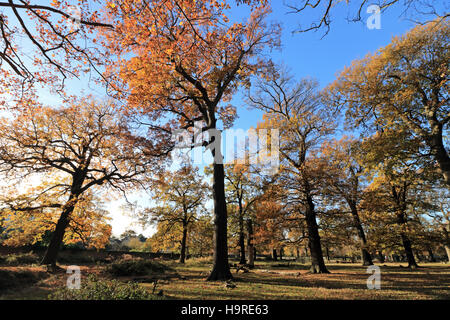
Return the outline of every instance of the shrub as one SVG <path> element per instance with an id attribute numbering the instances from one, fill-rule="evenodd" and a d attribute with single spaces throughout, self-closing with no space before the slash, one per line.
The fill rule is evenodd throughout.
<path id="1" fill-rule="evenodd" d="M 44 273 L 40 273 L 36 274 L 30 271 L 20 271 L 0 270 L 0 293 L 9 289 L 17 288 L 33 284 L 37 282 L 46 276 Z"/>
<path id="2" fill-rule="evenodd" d="M 150 292 L 136 283 L 131 282 L 125 283 L 115 280 L 99 280 L 96 276 L 91 274 L 82 283 L 80 289 L 69 289 L 65 287 L 57 290 L 48 296 L 48 299 L 53 300 L 160 300 L 165 299 L 164 297 L 155 295 Z"/>
<path id="3" fill-rule="evenodd" d="M 186 265 L 193 266 L 208 266 L 213 264 L 213 262 L 211 257 L 200 257 L 196 258 L 186 259 Z"/>
<path id="4" fill-rule="evenodd" d="M 142 259 L 134 259 L 130 260 L 129 259 L 125 260 L 120 260 L 111 264 L 107 268 L 107 272 L 115 276 L 138 276 L 160 274 L 164 273 L 167 271 L 172 271 L 172 269 L 166 265 L 155 261 L 150 261 Z"/>
<path id="5" fill-rule="evenodd" d="M 59 255 L 58 257 L 58 261 L 59 263 L 68 264 L 78 264 L 93 263 L 97 262 L 93 256 L 90 256 L 88 252 L 74 252 L 76 253 L 66 252 L 62 251 Z"/>
<path id="6" fill-rule="evenodd" d="M 40 263 L 39 262 L 39 257 L 35 254 L 31 252 L 27 252 L 29 253 L 25 253 L 11 254 L 7 255 L 3 263 L 10 266 L 15 266 Z"/>

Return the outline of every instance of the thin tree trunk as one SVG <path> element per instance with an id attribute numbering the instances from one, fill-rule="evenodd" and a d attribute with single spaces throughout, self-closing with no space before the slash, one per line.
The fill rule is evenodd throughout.
<path id="1" fill-rule="evenodd" d="M 239 238 L 240 256 L 240 260 L 239 264 L 243 264 L 242 265 L 246 264 L 245 251 L 245 242 L 244 227 L 244 223 L 242 213 L 241 211 L 239 214 Z"/>
<path id="2" fill-rule="evenodd" d="M 248 234 L 247 241 L 248 261 L 248 267 L 250 268 L 254 268 L 255 252 L 255 250 L 253 242 L 253 225 L 252 220 L 250 217 L 247 221 L 247 230 Z"/>
<path id="3" fill-rule="evenodd" d="M 272 257 L 274 261 L 277 261 L 278 259 L 278 257 L 276 249 L 273 249 L 272 252 Z"/>
<path id="4" fill-rule="evenodd" d="M 429 261 L 432 262 L 436 262 L 436 258 L 435 257 L 431 246 L 429 245 L 428 244 L 427 249 L 429 256 Z"/>
<path id="5" fill-rule="evenodd" d="M 283 248 L 280 248 L 280 254 L 279 255 L 280 261 L 283 260 Z"/>
<path id="6" fill-rule="evenodd" d="M 355 229 L 357 230 L 358 237 L 360 241 L 360 247 L 362 259 L 362 262 L 363 266 L 368 266 L 373 264 L 372 258 L 367 248 L 367 242 L 364 230 L 361 223 L 356 205 L 355 203 L 350 200 L 347 200 L 348 203 L 350 207 Z"/>
<path id="7" fill-rule="evenodd" d="M 398 191 L 394 185 L 392 188 L 392 194 L 397 205 L 396 211 L 397 219 L 397 224 L 403 228 L 405 228 L 407 224 L 407 221 L 405 213 L 406 211 L 407 186 L 406 181 L 401 187 Z M 411 242 L 405 230 L 403 230 L 399 233 L 401 238 L 408 263 L 408 268 L 417 268 L 418 266 L 415 259 L 412 248 Z"/>
<path id="8" fill-rule="evenodd" d="M 385 262 L 384 253 L 383 255 L 382 251 L 378 251 L 378 258 L 380 262 L 380 263 L 384 263 Z"/>
<path id="9" fill-rule="evenodd" d="M 308 243 L 310 251 L 311 257 L 311 263 L 310 272 L 315 273 L 329 273 L 326 267 L 324 262 L 320 239 L 316 217 L 314 204 L 311 198 L 308 193 L 306 199 L 307 205 L 305 215 L 307 225 L 308 233 Z"/>
<path id="10" fill-rule="evenodd" d="M 180 257 L 179 262 L 183 264 L 185 263 L 186 255 L 186 251 L 187 233 L 187 226 L 184 222 L 183 224 L 183 232 L 181 244 Z"/>
<path id="11" fill-rule="evenodd" d="M 444 237 L 444 246 L 447 256 L 448 262 L 450 262 L 450 238 L 449 234 L 450 224 L 448 221 L 447 223 L 442 229 Z"/>
<path id="12" fill-rule="evenodd" d="M 410 239 L 409 238 L 406 233 L 407 232 L 401 231 L 400 235 L 404 249 L 409 268 L 417 268 L 418 266 L 415 259 Z M 399 212 L 397 216 L 398 222 L 401 226 L 405 226 L 406 225 L 406 221 L 405 216 L 403 212 Z"/>

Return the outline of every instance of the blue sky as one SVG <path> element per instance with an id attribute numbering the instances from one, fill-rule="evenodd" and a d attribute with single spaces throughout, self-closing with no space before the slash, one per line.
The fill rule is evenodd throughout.
<path id="1" fill-rule="evenodd" d="M 401 17 L 402 12 L 396 7 L 385 13 L 381 13 L 381 29 L 368 29 L 366 21 L 370 14 L 366 14 L 364 9 L 362 16 L 362 22 L 354 23 L 347 22 L 348 10 L 346 6 L 337 7 L 333 14 L 333 21 L 330 32 L 323 38 L 323 31 L 303 33 L 291 33 L 302 20 L 304 25 L 309 24 L 310 20 L 305 19 L 303 15 L 297 14 L 287 14 L 287 9 L 281 1 L 274 1 L 273 11 L 268 20 L 281 22 L 283 27 L 282 40 L 282 50 L 272 52 L 271 57 L 277 63 L 282 63 L 288 67 L 297 79 L 304 77 L 315 77 L 319 82 L 320 86 L 324 87 L 335 79 L 338 72 L 355 59 L 364 57 L 367 53 L 375 51 L 379 48 L 389 44 L 393 36 L 401 35 L 413 27 L 413 23 Z M 238 91 L 232 102 L 238 109 L 238 118 L 235 122 L 233 129 L 241 129 L 245 130 L 255 126 L 262 118 L 262 113 L 257 110 L 247 108 L 242 98 L 242 93 Z M 133 225 L 129 217 L 123 216 L 117 212 L 112 212 L 113 233 L 118 235 L 126 229 L 130 227 L 149 236 L 152 232 L 152 228 L 142 230 L 139 226 Z M 239 20 L 248 14 L 248 10 L 240 7 L 234 10 L 232 18 Z"/>
<path id="2" fill-rule="evenodd" d="M 296 78 L 315 77 L 319 82 L 322 88 L 334 80 L 337 73 L 353 60 L 364 57 L 367 53 L 376 51 L 377 49 L 390 43 L 393 36 L 401 35 L 414 26 L 402 16 L 401 7 L 393 7 L 385 13 L 381 13 L 381 29 L 367 29 L 366 20 L 371 15 L 362 10 L 362 22 L 356 23 L 347 22 L 348 7 L 344 4 L 334 8 L 330 33 L 323 38 L 323 31 L 292 34 L 292 32 L 300 23 L 304 26 L 311 24 L 311 12 L 305 12 L 301 14 L 287 14 L 288 9 L 283 5 L 283 1 L 272 0 L 273 11 L 269 18 L 282 24 L 283 29 L 282 38 L 282 50 L 270 53 L 272 58 L 276 63 L 282 63 L 288 67 Z M 119 235 L 127 229 L 131 228 L 146 235 L 151 234 L 152 229 L 142 230 L 139 226 L 133 225 L 133 221 L 130 217 L 123 214 L 119 207 L 122 201 L 104 199 L 108 202 L 107 209 L 111 212 L 113 231 L 114 235 Z M 255 125 L 263 118 L 260 111 L 247 109 L 242 99 L 242 94 L 238 92 L 232 102 L 238 109 L 238 117 L 233 128 L 246 130 Z M 68 82 L 74 94 L 92 93 L 98 96 L 104 95 L 104 90 L 95 86 L 86 79 L 73 79 Z M 244 6 L 233 9 L 231 16 L 233 20 L 240 20 L 248 15 L 248 9 Z M 57 104 L 59 99 L 42 90 L 42 101 L 48 104 Z M 133 200 L 141 197 L 145 201 L 149 197 L 142 194 L 129 197 Z"/>
<path id="3" fill-rule="evenodd" d="M 282 1 L 273 1 L 273 11 L 269 19 L 281 22 L 283 27 L 282 40 L 282 48 L 280 52 L 276 51 L 271 54 L 273 60 L 278 63 L 282 63 L 288 67 L 296 78 L 311 77 L 318 79 L 320 87 L 324 87 L 333 81 L 339 71 L 356 59 L 362 58 L 367 54 L 389 44 L 393 36 L 402 35 L 412 28 L 414 24 L 403 17 L 401 7 L 393 7 L 381 14 L 381 29 L 369 29 L 366 25 L 366 20 L 371 15 L 362 10 L 362 22 L 347 22 L 348 10 L 353 8 L 345 5 L 337 6 L 333 12 L 331 28 L 328 34 L 323 37 L 325 31 L 321 30 L 316 32 L 312 31 L 305 33 L 292 33 L 300 23 L 303 27 L 311 24 L 310 11 L 305 14 L 288 14 L 289 9 L 284 6 Z M 246 129 L 255 125 L 257 121 L 261 119 L 263 113 L 245 108 L 239 93 L 232 102 L 239 108 L 238 114 L 239 118 L 235 123 L 235 127 Z"/>
<path id="4" fill-rule="evenodd" d="M 389 44 L 393 36 L 402 35 L 415 25 L 401 16 L 402 11 L 395 7 L 385 13 L 381 13 L 381 29 L 369 29 L 366 25 L 366 21 L 370 14 L 366 14 L 364 9 L 362 16 L 362 22 L 352 23 L 347 21 L 348 9 L 345 5 L 336 8 L 333 14 L 333 20 L 330 32 L 324 37 L 323 31 L 300 33 L 292 32 L 299 23 L 306 25 L 311 22 L 301 14 L 287 14 L 288 9 L 284 6 L 282 1 L 273 1 L 273 11 L 268 19 L 282 23 L 282 51 L 273 51 L 270 55 L 276 63 L 282 63 L 288 67 L 297 79 L 304 77 L 312 77 L 317 79 L 321 87 L 324 87 L 335 79 L 336 74 L 355 59 L 364 57 L 367 53 L 375 51 L 379 48 Z M 255 126 L 262 118 L 262 112 L 247 108 L 242 98 L 242 93 L 238 91 L 232 102 L 238 109 L 238 118 L 235 122 L 233 129 L 241 129 L 246 130 Z M 114 210 L 118 206 L 116 201 L 109 206 L 112 218 L 113 233 L 118 236 L 129 227 L 147 236 L 152 233 L 152 228 L 142 229 L 126 216 Z M 249 12 L 242 7 L 234 8 L 232 18 L 239 20 Z"/>

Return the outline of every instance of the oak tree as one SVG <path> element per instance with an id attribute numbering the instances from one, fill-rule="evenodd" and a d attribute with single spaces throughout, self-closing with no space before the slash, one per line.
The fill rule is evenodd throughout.
<path id="1" fill-rule="evenodd" d="M 126 125 L 126 121 L 117 111 L 113 104 L 104 104 L 91 100 L 79 100 L 70 105 L 55 109 L 48 107 L 39 107 L 22 112 L 15 118 L 2 120 L 0 127 L 0 170 L 9 181 L 19 180 L 34 174 L 49 175 L 63 175 L 64 179 L 62 183 L 57 182 L 43 189 L 43 193 L 57 191 L 65 201 L 60 203 L 58 198 L 49 198 L 43 203 L 36 206 L 25 201 L 14 207 L 14 211 L 35 210 L 47 208 L 59 208 L 60 214 L 42 264 L 55 266 L 59 248 L 78 203 L 91 188 L 108 187 L 123 192 L 132 187 L 140 185 L 142 175 L 158 167 L 159 155 L 164 155 L 156 140 L 150 141 L 144 137 L 133 134 Z"/>
<path id="2" fill-rule="evenodd" d="M 227 232 L 227 214 L 225 196 L 223 158 L 220 148 L 221 142 L 220 121 L 225 128 L 232 123 L 237 110 L 227 103 L 239 87 L 247 82 L 250 75 L 259 71 L 265 59 L 258 59 L 264 50 L 278 45 L 279 32 L 277 27 L 268 26 L 264 20 L 269 11 L 269 7 L 256 7 L 246 22 L 231 22 L 227 16 L 229 5 L 225 0 L 193 1 L 188 0 L 178 1 L 142 1 L 116 0 L 109 3 L 111 21 L 116 27 L 114 31 L 105 35 L 109 44 L 109 50 L 117 55 L 117 63 L 111 66 L 108 73 L 119 97 L 127 99 L 127 105 L 130 112 L 137 112 L 149 119 L 149 129 L 175 133 L 177 129 L 193 130 L 195 123 L 201 123 L 200 132 L 208 132 L 206 139 L 199 142 L 195 137 L 190 147 L 209 145 L 214 161 L 213 188 L 215 227 L 214 267 L 208 280 L 222 280 L 231 278 L 228 261 Z"/>

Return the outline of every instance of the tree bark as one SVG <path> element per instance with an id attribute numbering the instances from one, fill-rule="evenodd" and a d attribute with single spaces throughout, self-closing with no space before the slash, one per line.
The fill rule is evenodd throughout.
<path id="1" fill-rule="evenodd" d="M 400 234 L 400 235 L 408 263 L 408 267 L 413 269 L 418 267 L 414 256 L 412 247 L 411 242 L 407 234 L 403 231 Z M 398 222 L 401 226 L 405 226 L 406 224 L 406 220 L 403 212 L 400 212 L 397 217 L 398 218 Z"/>
<path id="2" fill-rule="evenodd" d="M 242 265 L 246 264 L 245 249 L 245 242 L 244 227 L 244 223 L 242 213 L 241 211 L 239 214 L 239 238 L 240 256 L 240 260 L 239 264 L 243 264 Z"/>
<path id="3" fill-rule="evenodd" d="M 448 262 L 450 263 L 450 246 L 446 245 L 444 247 L 446 251 L 447 257 Z"/>
<path id="4" fill-rule="evenodd" d="M 307 225 L 308 233 L 308 243 L 310 251 L 311 257 L 311 262 L 310 273 L 329 273 L 326 267 L 324 262 L 320 239 L 316 217 L 315 208 L 311 196 L 307 193 L 306 200 L 306 207 L 305 216 Z"/>
<path id="5" fill-rule="evenodd" d="M 428 244 L 427 249 L 429 257 L 429 261 L 432 262 L 436 262 L 436 258 L 435 257 L 431 246 L 429 245 Z"/>
<path id="6" fill-rule="evenodd" d="M 380 263 L 384 263 L 385 262 L 384 253 L 383 255 L 382 251 L 378 251 L 378 258 L 380 262 Z"/>
<path id="7" fill-rule="evenodd" d="M 418 267 L 413 252 L 410 239 L 409 238 L 406 234 L 402 232 L 401 235 L 401 237 L 405 252 L 408 263 L 408 267 L 413 269 Z"/>
<path id="8" fill-rule="evenodd" d="M 439 170 L 443 176 L 446 183 L 450 186 L 450 158 L 444 145 L 443 140 L 443 125 L 440 123 L 436 123 L 436 119 L 429 119 L 430 127 L 431 125 L 432 132 L 431 136 L 427 139 L 431 152 L 439 167 Z"/>
<path id="9" fill-rule="evenodd" d="M 448 221 L 447 223 L 442 229 L 444 237 L 444 246 L 447 256 L 448 262 L 450 262 L 450 235 L 449 237 L 450 224 Z"/>
<path id="10" fill-rule="evenodd" d="M 255 254 L 255 250 L 253 242 L 253 225 L 252 220 L 250 217 L 247 221 L 247 230 L 248 234 L 247 241 L 248 261 L 248 267 L 250 268 L 254 268 Z"/>
<path id="11" fill-rule="evenodd" d="M 69 224 L 70 220 L 70 216 L 74 209 L 76 204 L 75 200 L 75 196 L 70 196 L 68 201 L 64 207 L 56 225 L 56 226 L 49 244 L 44 256 L 40 264 L 43 265 L 51 265 L 54 269 L 56 266 L 57 258 L 64 236 L 66 229 Z"/>
<path id="12" fill-rule="evenodd" d="M 348 203 L 350 207 L 355 229 L 357 230 L 358 237 L 360 241 L 360 247 L 362 259 L 362 262 L 363 266 L 368 266 L 373 265 L 372 257 L 371 256 L 367 248 L 367 242 L 364 230 L 361 223 L 356 205 L 353 201 L 349 200 L 347 200 Z"/>
<path id="13" fill-rule="evenodd" d="M 401 228 L 405 228 L 407 224 L 407 221 L 405 213 L 406 211 L 407 185 L 406 181 L 398 191 L 394 185 L 392 188 L 392 194 L 396 203 L 397 207 L 396 209 L 397 223 Z M 416 262 L 412 248 L 411 242 L 404 229 L 400 233 L 401 238 L 408 263 L 408 268 L 417 268 L 418 266 Z"/>
<path id="14" fill-rule="evenodd" d="M 228 280 L 233 278 L 230 269 L 228 258 L 227 231 L 227 211 L 225 197 L 224 174 L 224 167 L 222 163 L 215 163 L 213 165 L 213 188 L 214 210 L 214 245 L 213 264 L 213 268 L 207 280 L 209 281 L 224 280 Z M 212 150 L 213 156 L 214 157 L 216 152 L 220 152 L 220 150 Z M 218 143 L 219 147 L 222 144 Z"/>
<path id="15" fill-rule="evenodd" d="M 183 233 L 181 243 L 180 257 L 179 262 L 183 264 L 185 263 L 186 255 L 186 251 L 187 233 L 187 226 L 184 222 L 183 224 Z"/>
<path id="16" fill-rule="evenodd" d="M 277 261 L 278 259 L 278 257 L 276 249 L 273 249 L 272 252 L 272 257 L 274 261 Z"/>

